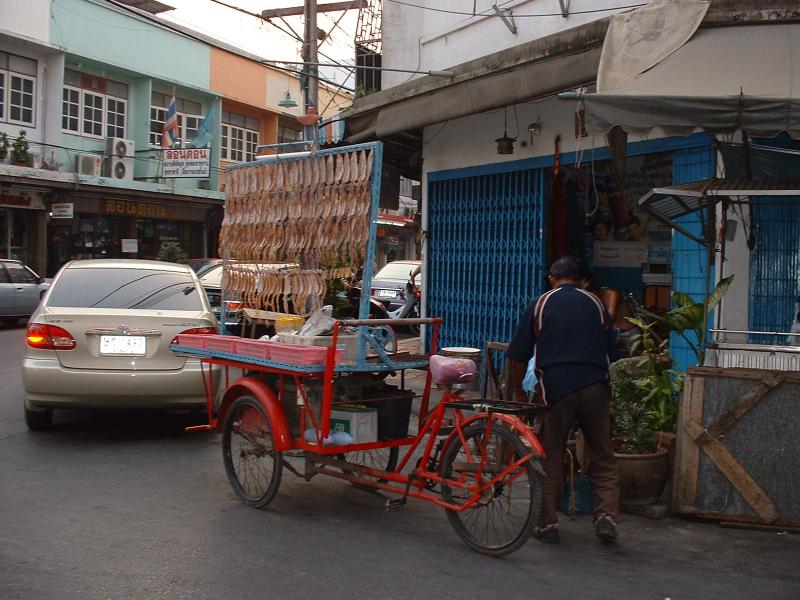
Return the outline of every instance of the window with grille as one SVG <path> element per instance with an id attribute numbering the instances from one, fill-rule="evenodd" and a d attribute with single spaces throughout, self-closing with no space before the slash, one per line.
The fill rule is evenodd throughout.
<path id="1" fill-rule="evenodd" d="M 65 70 L 65 84 L 62 91 L 62 130 L 77 135 L 100 138 L 105 137 L 126 137 L 127 98 L 128 92 L 125 84 L 73 71 Z"/>
<path id="2" fill-rule="evenodd" d="M 103 129 L 103 96 L 85 92 L 83 94 L 83 101 L 82 134 L 95 137 L 102 137 Z"/>
<path id="3" fill-rule="evenodd" d="M 221 159 L 235 162 L 253 161 L 257 153 L 256 149 L 259 144 L 259 135 L 260 123 L 257 119 L 234 113 L 223 111 L 222 116 L 222 146 Z"/>
<path id="4" fill-rule="evenodd" d="M 8 53 L 0 52 L 0 122 L 4 122 L 18 125 L 35 125 L 35 105 L 37 70 L 37 61 Z"/>
<path id="5" fill-rule="evenodd" d="M 66 131 L 79 132 L 80 108 L 80 90 L 64 86 L 62 96 L 62 129 Z"/>
<path id="6" fill-rule="evenodd" d="M 106 137 L 116 137 L 125 138 L 125 133 L 126 101 L 109 97 L 107 98 L 106 125 Z"/>

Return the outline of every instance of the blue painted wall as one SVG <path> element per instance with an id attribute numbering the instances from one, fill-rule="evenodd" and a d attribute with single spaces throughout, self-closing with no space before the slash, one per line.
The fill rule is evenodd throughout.
<path id="1" fill-rule="evenodd" d="M 706 294 L 707 277 L 711 268 L 711 288 L 714 284 L 713 266 L 708 267 L 707 248 L 675 230 L 672 240 L 673 289 L 689 294 L 697 301 L 702 301 Z M 686 183 L 713 176 L 715 172 L 715 154 L 708 139 L 707 144 L 699 147 L 676 150 L 673 154 L 673 184 Z M 696 364 L 696 358 L 689 346 L 680 336 L 673 334 L 670 339 L 670 351 L 678 369 L 685 369 Z M 692 213 L 675 221 L 693 234 L 702 237 L 701 219 L 699 213 Z M 690 334 L 690 338 L 696 343 L 696 336 Z"/>

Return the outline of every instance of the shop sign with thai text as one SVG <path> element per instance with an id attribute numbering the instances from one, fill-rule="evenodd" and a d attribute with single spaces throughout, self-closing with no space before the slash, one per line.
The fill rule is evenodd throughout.
<path id="1" fill-rule="evenodd" d="M 165 206 L 158 204 L 120 200 L 106 200 L 104 206 L 105 212 L 111 214 L 149 218 L 168 218 L 168 212 Z"/>
<path id="2" fill-rule="evenodd" d="M 65 202 L 54 202 L 51 206 L 51 218 L 59 218 L 72 219 L 74 215 L 74 204 Z"/>
<path id="3" fill-rule="evenodd" d="M 0 190 L 0 207 L 35 209 L 43 210 L 45 207 L 42 193 L 33 191 L 16 189 L 18 188 L 12 188 Z"/>
<path id="4" fill-rule="evenodd" d="M 201 178 L 208 177 L 210 172 L 210 149 L 206 148 L 198 148 L 196 149 L 170 149 L 164 150 L 163 171 L 164 178 Z"/>

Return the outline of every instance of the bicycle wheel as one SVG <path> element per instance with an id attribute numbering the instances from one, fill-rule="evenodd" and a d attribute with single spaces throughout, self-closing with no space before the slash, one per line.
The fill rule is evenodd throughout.
<path id="1" fill-rule="evenodd" d="M 472 506 L 460 512 L 445 509 L 451 525 L 462 540 L 476 551 L 493 556 L 501 556 L 516 551 L 526 542 L 541 508 L 541 481 L 532 463 L 528 460 L 505 476 L 484 492 Z M 445 481 L 442 485 L 442 499 L 454 505 L 465 505 L 472 494 L 469 490 L 447 485 L 447 481 L 455 481 L 474 488 L 477 483 L 478 468 L 482 465 L 484 481 L 494 477 L 530 452 L 517 435 L 498 423 L 492 423 L 491 431 L 487 433 L 487 422 L 477 422 L 464 429 L 465 449 L 459 436 L 453 438 L 443 452 L 439 473 Z"/>
<path id="2" fill-rule="evenodd" d="M 340 455 L 339 458 L 355 464 L 363 465 L 372 469 L 391 472 L 395 469 L 398 461 L 399 451 L 396 446 L 391 448 L 381 448 L 370 450 L 358 451 Z M 356 473 L 347 469 L 342 469 L 347 474 L 352 475 Z M 377 481 L 382 483 L 387 480 L 378 478 Z M 357 483 L 353 482 L 353 485 L 360 487 Z M 365 474 L 361 476 L 367 477 Z"/>
<path id="3" fill-rule="evenodd" d="M 229 482 L 242 503 L 255 508 L 263 508 L 273 499 L 279 487 L 282 474 L 282 453 L 274 450 L 270 420 L 260 402 L 254 396 L 241 396 L 233 404 L 229 410 L 224 423 L 222 444 L 224 465 Z"/>

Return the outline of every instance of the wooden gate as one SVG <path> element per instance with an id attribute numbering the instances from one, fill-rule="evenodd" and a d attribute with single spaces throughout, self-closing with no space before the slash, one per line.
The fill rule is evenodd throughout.
<path id="1" fill-rule="evenodd" d="M 678 427 L 673 493 L 673 508 L 678 512 L 727 521 L 783 526 L 800 526 L 800 496 L 797 492 L 800 475 L 798 468 L 800 457 L 800 373 L 749 369 L 692 368 L 687 376 Z"/>

